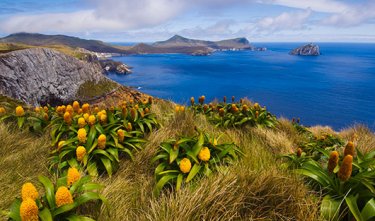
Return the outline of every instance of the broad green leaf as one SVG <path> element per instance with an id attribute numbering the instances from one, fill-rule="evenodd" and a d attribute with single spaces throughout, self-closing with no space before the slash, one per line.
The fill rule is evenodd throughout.
<path id="1" fill-rule="evenodd" d="M 324 219 L 332 221 L 335 221 L 339 219 L 340 211 L 340 207 L 342 202 L 341 200 L 333 199 L 330 195 L 326 195 L 323 199 L 320 208 L 320 212 Z"/>
<path id="2" fill-rule="evenodd" d="M 183 174 L 181 173 L 177 176 L 176 188 L 177 192 L 181 187 L 181 186 L 183 179 Z"/>
<path id="3" fill-rule="evenodd" d="M 177 150 L 171 149 L 169 155 L 170 156 L 169 159 L 169 164 L 171 164 L 178 156 L 179 152 L 179 148 L 175 149 Z"/>
<path id="4" fill-rule="evenodd" d="M 39 217 L 41 220 L 42 221 L 53 221 L 53 218 L 51 213 L 49 209 L 45 207 L 44 209 L 39 212 Z"/>
<path id="5" fill-rule="evenodd" d="M 175 174 L 171 174 L 173 175 L 167 175 L 162 177 L 157 183 L 154 189 L 154 194 L 157 196 L 159 196 L 160 192 L 165 185 L 171 180 L 176 178 L 179 175 Z"/>
<path id="6" fill-rule="evenodd" d="M 185 183 L 186 181 L 186 183 L 190 181 L 197 175 L 201 168 L 202 167 L 198 164 L 194 164 L 187 177 Z"/>
<path id="7" fill-rule="evenodd" d="M 50 209 L 54 209 L 55 207 L 55 194 L 54 187 L 52 183 L 47 177 L 43 176 L 39 176 L 38 179 L 43 185 L 45 189 L 47 201 Z"/>
<path id="8" fill-rule="evenodd" d="M 20 210 L 21 200 L 17 198 L 11 205 L 10 209 L 9 218 L 11 218 L 15 221 L 21 221 L 20 212 Z"/>
<path id="9" fill-rule="evenodd" d="M 195 155 L 193 156 L 197 156 L 199 153 L 204 144 L 204 134 L 201 132 L 199 135 L 197 143 L 193 146 L 192 151 L 192 153 Z"/>
<path id="10" fill-rule="evenodd" d="M 59 207 L 55 210 L 52 212 L 52 216 L 55 217 L 58 215 L 68 212 L 76 208 L 77 207 L 76 203 L 72 203 L 70 204 L 64 205 L 60 207 Z"/>
<path id="11" fill-rule="evenodd" d="M 77 207 L 89 201 L 98 200 L 100 200 L 104 202 L 107 201 L 101 195 L 95 192 L 87 192 L 81 195 L 77 198 L 75 199 L 75 203 Z"/>
<path id="12" fill-rule="evenodd" d="M 109 176 L 111 177 L 112 175 L 113 170 L 112 165 L 110 160 L 106 158 L 100 158 L 100 159 L 104 166 Z"/>
<path id="13" fill-rule="evenodd" d="M 373 198 L 367 202 L 365 206 L 362 210 L 361 215 L 364 218 L 362 219 L 366 221 L 368 220 L 374 217 L 375 217 L 375 198 Z"/>
<path id="14" fill-rule="evenodd" d="M 364 221 L 364 220 L 361 214 L 357 204 L 357 197 L 353 196 L 347 196 L 345 199 L 347 206 L 348 206 L 351 213 L 354 216 L 357 221 Z"/>
<path id="15" fill-rule="evenodd" d="M 95 221 L 94 219 L 87 217 L 83 216 L 79 216 L 74 214 L 72 215 L 70 215 L 67 217 L 64 218 L 67 219 L 69 221 Z"/>

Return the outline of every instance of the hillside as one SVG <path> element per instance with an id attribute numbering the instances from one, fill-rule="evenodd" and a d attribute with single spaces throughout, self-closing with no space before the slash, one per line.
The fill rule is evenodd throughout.
<path id="1" fill-rule="evenodd" d="M 89 40 L 63 35 L 48 35 L 33 33 L 15 33 L 0 39 L 0 42 L 7 43 L 19 43 L 23 44 L 36 46 L 55 45 L 63 45 L 68 46 L 74 48 L 82 48 L 86 49 L 90 51 L 98 52 L 111 53 L 126 53 L 125 51 L 112 46 L 101 41 L 95 40 Z"/>
<path id="2" fill-rule="evenodd" d="M 204 47 L 217 50 L 230 49 L 234 48 L 237 49 L 252 49 L 253 47 L 246 38 L 241 38 L 231 39 L 219 41 L 206 41 L 202 40 L 190 39 L 177 35 L 176 35 L 165 41 L 163 41 L 155 42 L 152 46 L 165 48 L 172 47 Z"/>
<path id="3" fill-rule="evenodd" d="M 120 106 L 111 107 L 109 103 L 96 104 L 85 109 L 101 120 L 104 114 L 110 122 L 99 120 L 91 127 L 87 125 L 80 129 L 89 131 L 87 137 L 89 144 L 82 144 L 88 149 L 92 142 L 91 134 L 96 134 L 98 129 L 107 135 L 107 147 L 103 149 L 97 148 L 88 154 L 101 153 L 102 159 L 110 159 L 103 172 L 93 179 L 95 183 L 87 185 L 87 192 L 101 185 L 100 194 L 107 200 L 107 204 L 101 204 L 99 200 L 83 205 L 73 212 L 98 220 L 297 220 L 311 221 L 325 220 L 320 213 L 322 198 L 321 191 L 313 191 L 309 181 L 296 174 L 290 166 L 305 162 L 311 162 L 309 148 L 330 148 L 333 142 L 341 145 L 335 147 L 343 155 L 345 142 L 355 136 L 356 149 L 364 153 L 371 153 L 374 149 L 375 135 L 365 127 L 357 126 L 338 133 L 327 127 L 315 127 L 307 128 L 285 119 L 278 119 L 279 123 L 273 128 L 247 126 L 238 128 L 215 127 L 209 119 L 208 115 L 196 113 L 205 106 L 198 104 L 185 109 L 170 102 L 155 100 L 152 104 L 142 101 L 142 103 L 124 102 L 117 100 Z M 0 151 L 0 166 L 7 169 L 0 175 L 1 184 L 5 186 L 0 203 L 1 215 L 5 219 L 8 209 L 15 198 L 20 196 L 22 186 L 26 181 L 35 184 L 40 194 L 44 194 L 42 185 L 38 185 L 38 176 L 42 175 L 56 179 L 61 176 L 48 170 L 47 165 L 54 163 L 47 159 L 57 155 L 71 157 L 69 163 L 80 169 L 81 179 L 87 179 L 92 170 L 84 170 L 84 164 L 77 164 L 75 151 L 79 136 L 73 131 L 79 129 L 78 122 L 82 115 L 72 110 L 74 117 L 70 125 L 76 129 L 63 135 L 62 151 L 57 151 L 60 146 L 47 126 L 38 136 L 25 128 L 19 129 L 10 121 L 0 123 L 0 137 L 2 144 Z M 170 184 L 165 185 L 160 195 L 155 193 L 155 186 L 159 185 L 157 171 L 169 164 L 169 157 L 154 161 L 156 156 L 165 154 L 163 148 L 169 150 L 172 158 L 171 145 L 176 143 L 178 162 L 184 157 L 191 159 L 193 165 L 202 165 L 197 176 L 191 182 L 185 181 L 193 172 L 187 174 L 181 173 L 177 163 L 173 161 L 174 169 L 163 171 L 165 175 L 173 177 L 175 173 L 182 174 L 183 182 L 179 189 L 175 188 L 175 180 L 169 180 Z M 234 155 L 233 150 L 220 151 L 222 147 L 230 148 L 235 144 L 241 152 L 238 157 L 218 162 L 211 161 L 203 162 L 204 157 L 199 154 L 199 163 L 194 161 L 194 156 L 184 153 L 189 141 L 197 138 L 197 131 L 205 131 L 204 144 L 210 148 L 212 159 L 219 160 L 217 153 L 224 156 Z M 115 141 L 119 135 L 111 128 L 123 111 L 126 103 L 126 119 L 134 128 L 125 132 L 126 137 L 124 141 L 116 140 L 124 146 L 118 146 L 118 152 L 124 148 L 132 151 L 123 153 L 119 161 L 107 154 L 115 154 Z M 41 118 L 45 112 L 54 120 L 46 119 L 49 124 L 64 125 L 69 119 L 59 113 L 60 107 L 43 108 L 38 112 L 31 107 L 24 116 Z M 160 126 L 145 134 L 137 124 L 144 124 L 147 119 L 156 119 Z M 260 110 L 262 114 L 265 109 L 244 99 L 241 103 L 234 103 L 242 110 L 245 104 L 251 111 Z M 134 108 L 139 108 L 135 113 L 139 114 L 150 107 L 151 112 L 132 121 Z M 284 161 L 282 155 L 286 155 L 296 161 Z M 96 193 L 91 193 L 84 198 L 89 200 L 96 196 Z M 15 106 L 7 106 L 6 111 L 10 113 L 14 110 Z M 142 137 L 134 139 L 136 133 L 143 134 Z M 143 140 L 147 141 L 140 146 L 133 147 Z M 79 193 L 73 199 L 80 203 Z M 99 137 L 94 143 L 94 148 L 98 145 Z M 100 107 L 101 111 L 95 113 L 96 107 Z M 303 154 L 297 147 L 305 148 Z M 70 166 L 65 162 L 60 167 Z M 201 168 L 210 168 L 209 173 Z M 210 106 L 224 104 L 210 103 Z M 349 212 L 344 209 L 343 216 Z M 234 107 L 230 102 L 227 107 Z M 111 175 L 105 174 L 110 169 Z M 33 121 L 25 121 L 32 125 Z M 197 171 L 194 166 L 190 170 Z M 198 140 L 197 145 L 203 146 Z M 121 122 L 120 128 L 125 128 Z M 320 160 L 326 160 L 323 155 Z M 87 160 L 94 161 L 94 157 Z"/>

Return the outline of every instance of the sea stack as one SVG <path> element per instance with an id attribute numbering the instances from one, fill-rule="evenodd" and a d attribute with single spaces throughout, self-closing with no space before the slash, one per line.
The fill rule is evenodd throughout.
<path id="1" fill-rule="evenodd" d="M 321 54 L 320 51 L 319 46 L 312 43 L 306 45 L 293 49 L 289 54 L 293 55 L 308 56 L 319 56 Z"/>

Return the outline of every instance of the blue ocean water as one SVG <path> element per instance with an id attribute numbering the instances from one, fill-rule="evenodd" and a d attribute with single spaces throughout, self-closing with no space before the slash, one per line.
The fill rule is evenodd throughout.
<path id="1" fill-rule="evenodd" d="M 172 100 L 179 103 L 188 103 L 191 96 L 197 97 L 204 94 L 208 101 L 217 98 L 221 100 L 224 95 L 229 98 L 233 95 L 237 98 L 246 97 L 267 106 L 270 111 L 277 115 L 289 118 L 300 117 L 303 124 L 308 125 L 329 125 L 338 130 L 359 123 L 365 124 L 375 130 L 375 44 L 331 43 L 319 43 L 323 55 L 316 57 L 310 57 L 292 56 L 287 53 L 301 43 L 260 43 L 256 45 L 267 47 L 268 51 L 263 52 L 241 51 L 216 52 L 210 56 L 194 56 L 179 54 L 137 55 L 113 58 L 133 67 L 133 74 L 124 76 L 109 73 L 110 78 L 126 86 L 140 87 L 140 91 L 159 97 Z"/>

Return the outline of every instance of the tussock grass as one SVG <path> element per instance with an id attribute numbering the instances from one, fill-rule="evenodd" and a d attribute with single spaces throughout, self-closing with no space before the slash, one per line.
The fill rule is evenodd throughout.
<path id="1" fill-rule="evenodd" d="M 375 134 L 370 129 L 363 125 L 358 124 L 360 125 L 355 125 L 354 127 L 350 128 L 340 131 L 339 135 L 345 139 L 350 140 L 354 135 L 355 134 L 358 136 L 357 141 L 357 148 L 363 152 L 366 153 L 370 151 L 375 149 Z"/>
<path id="2" fill-rule="evenodd" d="M 319 213 L 319 206 L 320 200 L 317 195 L 309 191 L 300 177 L 281 167 L 282 161 L 277 156 L 295 151 L 299 142 L 303 141 L 304 137 L 300 135 L 288 120 L 282 118 L 276 129 L 249 128 L 233 129 L 218 129 L 208 122 L 205 117 L 200 115 L 196 116 L 191 112 L 175 113 L 174 105 L 169 102 L 157 100 L 152 109 L 163 126 L 147 136 L 148 142 L 143 149 L 134 154 L 134 160 L 122 159 L 119 170 L 111 177 L 101 177 L 96 180 L 104 186 L 102 193 L 108 200 L 108 205 L 101 205 L 91 204 L 82 210 L 88 211 L 97 220 L 245 220 L 320 220 Z M 180 191 L 173 191 L 172 187 L 166 190 L 158 198 L 152 194 L 155 183 L 154 174 L 155 165 L 150 162 L 162 141 L 181 135 L 195 135 L 195 127 L 216 136 L 222 135 L 219 142 L 233 142 L 240 147 L 244 154 L 240 160 L 229 166 L 219 166 L 218 171 L 207 178 L 201 178 L 194 182 L 184 184 Z M 47 159 L 49 143 L 48 135 L 37 137 L 26 132 L 19 132 L 14 128 L 0 124 L 0 139 L 2 143 L 0 150 L 0 166 L 7 169 L 0 172 L 0 182 L 4 187 L 1 193 L 0 205 L 2 210 L 8 208 L 15 196 L 19 196 L 19 192 L 22 184 L 32 179 L 36 184 L 38 174 L 46 174 Z M 373 149 L 375 144 L 375 136 L 368 128 L 361 126 L 356 126 L 338 133 L 342 138 L 349 138 L 356 132 L 359 138 L 357 146 L 363 150 Z M 321 133 L 325 128 L 313 128 L 314 133 Z"/>
<path id="3" fill-rule="evenodd" d="M 24 182 L 31 182 L 37 184 L 37 178 L 39 175 L 48 174 L 47 161 L 50 144 L 50 140 L 48 135 L 38 137 L 26 131 L 20 131 L 12 126 L 1 123 L 0 126 L 0 139 L 1 143 L 0 148 L 0 183 L 2 187 L 0 198 L 0 211 L 8 209 L 15 197 L 20 195 L 21 187 Z"/>

